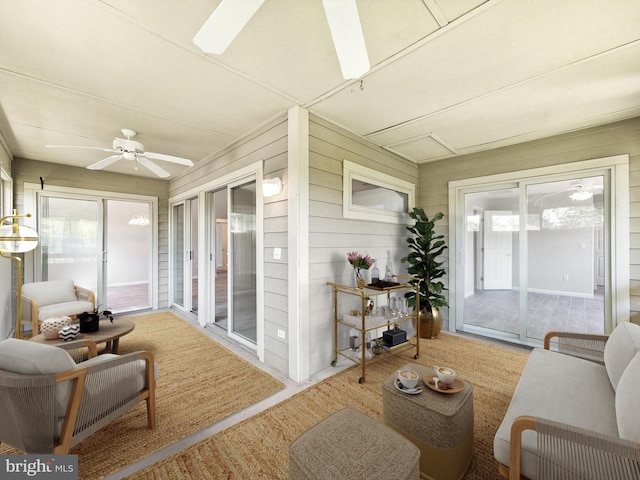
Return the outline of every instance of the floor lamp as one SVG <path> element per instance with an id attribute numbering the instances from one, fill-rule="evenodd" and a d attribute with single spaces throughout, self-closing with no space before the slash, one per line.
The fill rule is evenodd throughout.
<path id="1" fill-rule="evenodd" d="M 29 252 L 36 248 L 38 241 L 38 236 L 36 231 L 29 227 L 18 224 L 18 219 L 31 217 L 31 214 L 19 215 L 15 208 L 12 215 L 6 216 L 0 219 L 0 256 L 17 261 L 16 312 L 16 338 L 21 338 L 21 327 L 22 311 L 21 306 L 22 300 L 21 296 L 22 280 L 22 258 L 14 254 Z M 3 225 L 8 219 L 13 219 L 10 225 Z M 35 335 L 39 332 L 32 332 Z"/>

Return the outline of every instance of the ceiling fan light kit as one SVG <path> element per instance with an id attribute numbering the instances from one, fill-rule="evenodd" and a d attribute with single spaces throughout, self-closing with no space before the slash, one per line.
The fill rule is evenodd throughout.
<path id="1" fill-rule="evenodd" d="M 115 154 L 85 167 L 90 170 L 101 170 L 121 159 L 131 161 L 135 161 L 135 169 L 137 170 L 138 162 L 144 166 L 159 177 L 166 178 L 170 176 L 170 173 L 154 163 L 150 159 L 165 161 L 187 166 L 193 166 L 192 160 L 160 153 L 146 152 L 142 143 L 133 140 L 131 139 L 138 134 L 133 130 L 127 128 L 120 130 L 126 139 L 114 138 L 111 149 L 96 147 L 73 146 L 53 145 L 47 145 L 48 148 L 81 148 L 98 150 L 115 153 Z"/>

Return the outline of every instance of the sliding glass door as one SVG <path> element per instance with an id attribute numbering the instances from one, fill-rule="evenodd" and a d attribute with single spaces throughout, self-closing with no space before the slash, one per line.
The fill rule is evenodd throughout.
<path id="1" fill-rule="evenodd" d="M 150 202 L 145 201 L 86 198 L 66 196 L 40 195 L 39 231 L 40 235 L 37 275 L 41 280 L 72 279 L 76 284 L 93 290 L 96 294 L 98 304 L 103 308 L 119 312 L 151 307 L 152 286 L 151 259 L 153 245 Z"/>
<path id="2" fill-rule="evenodd" d="M 232 264 L 231 275 L 232 295 L 230 332 L 255 345 L 257 337 L 257 314 L 256 309 L 257 301 L 256 276 L 256 181 L 230 187 L 230 241 Z"/>
<path id="3" fill-rule="evenodd" d="M 187 311 L 198 312 L 198 198 L 195 197 L 173 205 L 172 210 L 172 295 L 173 303 Z"/>
<path id="4" fill-rule="evenodd" d="M 599 174 L 550 177 L 546 179 L 536 178 L 509 183 L 470 187 L 462 191 L 464 224 L 464 232 L 459 232 L 455 239 L 461 246 L 463 263 L 457 285 L 462 287 L 464 298 L 455 300 L 461 308 L 456 319 L 458 329 L 504 338 L 510 338 L 523 343 L 535 343 L 543 340 L 545 333 L 552 330 L 568 330 L 589 333 L 604 333 L 606 329 L 605 300 L 608 291 L 606 254 L 608 214 L 606 196 L 607 176 Z"/>

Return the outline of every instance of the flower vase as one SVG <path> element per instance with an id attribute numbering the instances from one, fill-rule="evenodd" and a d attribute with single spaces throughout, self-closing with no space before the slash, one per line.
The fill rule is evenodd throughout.
<path id="1" fill-rule="evenodd" d="M 354 269 L 354 276 L 355 284 L 356 288 L 360 289 L 364 289 L 365 287 L 365 281 L 362 273 L 360 269 Z"/>

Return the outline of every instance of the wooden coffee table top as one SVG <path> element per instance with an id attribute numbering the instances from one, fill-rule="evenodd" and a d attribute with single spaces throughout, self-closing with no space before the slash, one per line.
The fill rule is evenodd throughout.
<path id="1" fill-rule="evenodd" d="M 119 341 L 119 338 L 133 331 L 135 327 L 135 323 L 131 321 L 123 319 L 115 319 L 112 324 L 109 320 L 101 320 L 99 324 L 99 331 L 90 333 L 79 333 L 75 340 L 90 340 L 97 344 L 107 342 L 107 348 L 113 353 L 117 353 Z M 31 341 L 54 346 L 65 343 L 64 340 L 58 339 L 48 340 L 44 338 L 44 334 L 40 334 L 28 339 Z"/>

